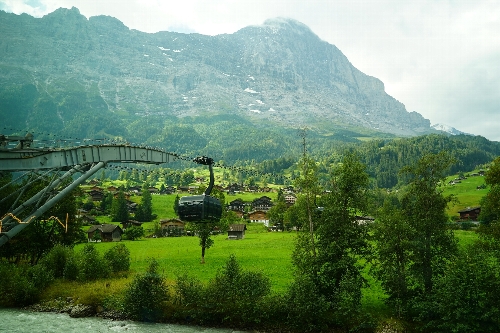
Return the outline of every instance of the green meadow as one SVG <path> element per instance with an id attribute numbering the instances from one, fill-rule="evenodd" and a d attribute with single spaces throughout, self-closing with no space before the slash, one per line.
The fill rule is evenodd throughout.
<path id="1" fill-rule="evenodd" d="M 446 178 L 446 184 L 444 190 L 444 195 L 448 195 L 452 194 L 457 201 L 450 203 L 447 212 L 452 219 L 460 217 L 458 211 L 459 211 L 468 207 L 480 206 L 480 200 L 489 192 L 489 187 L 482 189 L 476 189 L 480 186 L 485 184 L 483 176 L 470 176 L 454 185 L 449 184 L 450 181 L 458 177 L 459 176 L 451 176 Z"/>
<path id="2" fill-rule="evenodd" d="M 260 271 L 270 278 L 273 290 L 279 292 L 284 291 L 293 278 L 293 267 L 291 261 L 295 232 L 269 232 L 260 224 L 250 224 L 243 240 L 228 240 L 226 235 L 213 235 L 214 245 L 206 251 L 205 264 L 200 264 L 201 250 L 198 237 L 180 237 L 146 238 L 134 241 L 122 241 L 130 251 L 131 261 L 131 273 L 145 272 L 148 264 L 148 259 L 153 258 L 158 261 L 163 272 L 167 278 L 175 280 L 177 276 L 185 274 L 198 277 L 201 281 L 207 281 L 214 277 L 219 269 L 224 265 L 230 254 L 234 254 L 244 269 L 255 271 Z M 95 244 L 98 249 L 102 253 L 116 244 L 104 242 Z M 77 251 L 84 244 L 80 244 L 76 247 Z"/>

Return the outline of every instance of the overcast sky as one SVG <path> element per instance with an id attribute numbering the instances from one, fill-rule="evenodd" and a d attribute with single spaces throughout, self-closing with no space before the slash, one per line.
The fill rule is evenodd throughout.
<path id="1" fill-rule="evenodd" d="M 40 17 L 60 7 L 76 7 L 87 17 L 98 15 L 109 15 L 117 18 L 130 28 L 146 32 L 173 31 L 189 33 L 194 32 L 209 35 L 232 33 L 246 26 L 262 24 L 267 18 L 282 17 L 293 18 L 305 24 L 322 39 L 338 47 L 357 69 L 384 82 L 387 93 L 403 103 L 408 111 L 416 111 L 434 123 L 444 123 L 465 132 L 483 136 L 491 140 L 500 141 L 500 1 L 496 0 L 254 0 L 22 0 L 0 0 L 0 9 L 17 14 L 24 13 Z"/>

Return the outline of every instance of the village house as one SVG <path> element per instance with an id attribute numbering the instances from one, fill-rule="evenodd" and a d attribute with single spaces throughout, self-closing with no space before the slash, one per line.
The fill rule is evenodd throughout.
<path id="1" fill-rule="evenodd" d="M 250 221 L 251 222 L 264 223 L 267 228 L 269 225 L 269 220 L 267 216 L 267 212 L 262 210 L 256 210 L 248 213 L 248 218 Z"/>
<path id="2" fill-rule="evenodd" d="M 135 195 L 140 195 L 142 191 L 141 187 L 137 186 L 131 186 L 130 188 L 129 186 L 128 192 L 133 193 Z"/>
<path id="3" fill-rule="evenodd" d="M 297 199 L 295 195 L 296 194 L 291 193 L 287 193 L 289 194 L 285 194 L 284 197 L 285 203 L 289 206 L 290 206 L 294 205 Z"/>
<path id="4" fill-rule="evenodd" d="M 159 189 L 158 189 L 155 187 L 149 187 L 148 190 L 151 194 L 159 194 Z"/>
<path id="5" fill-rule="evenodd" d="M 254 199 L 252 202 L 252 209 L 255 210 L 259 210 L 266 211 L 270 209 L 273 206 L 272 199 L 266 196 L 262 196 L 262 197 Z"/>
<path id="6" fill-rule="evenodd" d="M 243 239 L 245 234 L 246 226 L 246 224 L 230 224 L 228 230 L 228 239 L 230 240 L 234 240 Z"/>
<path id="7" fill-rule="evenodd" d="M 237 212 L 237 211 L 244 212 L 245 210 L 245 204 L 243 200 L 239 198 L 232 201 L 228 204 L 228 210 L 234 211 Z"/>
<path id="8" fill-rule="evenodd" d="M 102 190 L 91 190 L 87 192 L 90 196 L 92 199 L 92 201 L 102 201 L 104 194 Z"/>
<path id="9" fill-rule="evenodd" d="M 166 187 L 162 190 L 160 190 L 160 194 L 173 194 L 175 192 L 175 188 L 172 186 L 168 186 Z"/>
<path id="10" fill-rule="evenodd" d="M 88 236 L 88 240 L 89 242 L 93 241 L 97 238 L 96 234 L 99 233 L 100 235 L 100 239 L 104 242 L 121 241 L 121 237 L 124 231 L 117 225 L 113 224 L 102 224 L 100 225 L 94 225 L 89 228 L 87 232 Z"/>
<path id="11" fill-rule="evenodd" d="M 180 236 L 184 234 L 185 228 L 185 223 L 179 219 L 172 218 L 174 219 L 161 219 L 160 222 L 160 228 L 162 232 L 162 235 L 169 236 Z"/>
<path id="12" fill-rule="evenodd" d="M 134 226 L 138 227 L 142 226 L 143 222 L 141 222 L 134 220 L 129 220 L 126 222 L 122 222 L 122 228 L 124 231 L 128 228 Z"/>
<path id="13" fill-rule="evenodd" d="M 468 207 L 465 209 L 458 211 L 458 212 L 460 215 L 460 220 L 464 220 L 477 221 L 479 215 L 481 211 L 481 207 L 477 206 L 478 207 Z"/>
<path id="14" fill-rule="evenodd" d="M 79 218 L 83 225 L 93 225 L 98 223 L 95 217 L 90 215 L 84 214 L 85 215 L 81 215 Z"/>
<path id="15" fill-rule="evenodd" d="M 113 186 L 110 186 L 106 189 L 110 192 L 114 192 L 112 193 L 117 192 L 120 190 L 118 188 L 112 185 Z"/>
<path id="16" fill-rule="evenodd" d="M 177 187 L 177 191 L 180 192 L 188 192 L 189 190 L 189 186 L 184 186 L 178 185 Z"/>

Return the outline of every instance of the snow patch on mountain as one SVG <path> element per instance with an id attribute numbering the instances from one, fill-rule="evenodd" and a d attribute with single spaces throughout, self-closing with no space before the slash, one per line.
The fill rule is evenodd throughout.
<path id="1" fill-rule="evenodd" d="M 439 131 L 445 132 L 452 135 L 461 135 L 459 134 L 471 135 L 471 134 L 463 132 L 451 126 L 443 124 L 438 123 L 431 126 L 431 128 L 432 128 Z"/>

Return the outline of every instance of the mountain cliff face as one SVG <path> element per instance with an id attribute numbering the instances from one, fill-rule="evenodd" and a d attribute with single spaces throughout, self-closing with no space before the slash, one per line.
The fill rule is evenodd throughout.
<path id="1" fill-rule="evenodd" d="M 289 128 L 307 127 L 324 134 L 335 132 L 339 128 L 362 128 L 366 130 L 408 136 L 431 132 L 430 122 L 417 113 L 406 111 L 404 105 L 385 93 L 382 81 L 358 71 L 336 47 L 321 40 L 306 26 L 294 20 L 277 18 L 266 21 L 263 25 L 246 27 L 233 34 L 210 36 L 164 32 L 151 34 L 129 29 L 118 20 L 109 16 L 83 17 L 76 8 L 58 10 L 41 18 L 0 12 L 0 101 L 0 114 L 6 126 L 46 129 L 74 127 L 86 119 L 104 123 L 87 126 L 82 135 L 104 132 L 109 135 L 123 135 L 122 130 L 139 117 L 153 116 L 168 119 L 172 117 L 232 115 L 258 126 L 277 126 Z"/>

